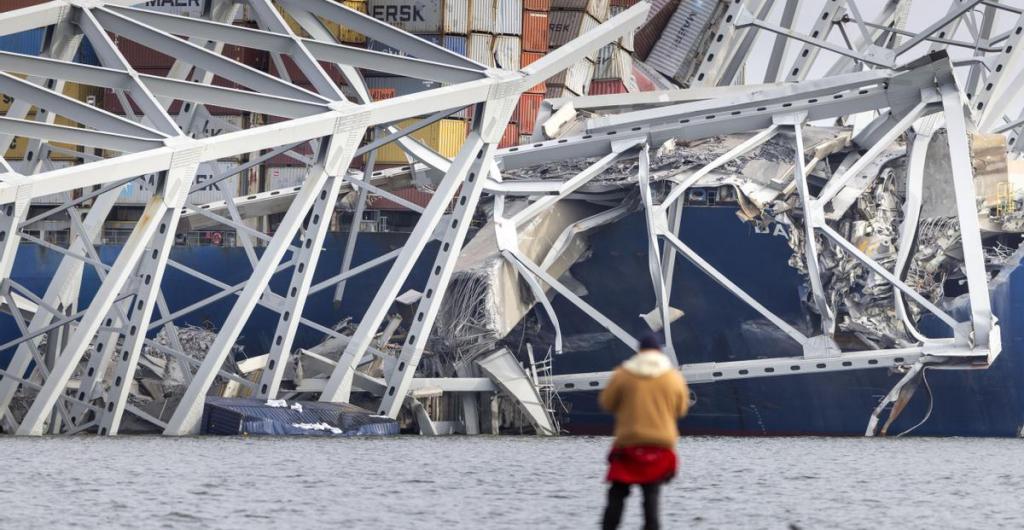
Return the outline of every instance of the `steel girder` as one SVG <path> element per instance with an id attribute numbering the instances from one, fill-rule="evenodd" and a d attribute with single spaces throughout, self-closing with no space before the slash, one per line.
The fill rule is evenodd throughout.
<path id="1" fill-rule="evenodd" d="M 212 1 L 204 19 L 177 17 L 134 8 L 138 1 L 57 1 L 0 15 L 0 35 L 53 25 L 52 48 L 41 58 L 3 52 L 0 63 L 1 90 L 16 99 L 15 110 L 0 120 L 0 134 L 33 137 L 45 154 L 46 141 L 63 141 L 122 153 L 85 164 L 49 171 L 16 163 L 0 182 L 6 239 L 1 261 L 9 272 L 28 207 L 33 198 L 101 185 L 77 246 L 65 251 L 65 266 L 24 331 L 33 338 L 46 328 L 66 330 L 70 337 L 51 369 L 41 362 L 33 371 L 45 380 L 17 430 L 19 434 L 41 434 L 58 403 L 66 433 L 97 426 L 101 434 L 116 434 L 124 410 L 139 412 L 142 419 L 160 424 L 169 435 L 194 432 L 205 395 L 252 309 L 258 304 L 271 307 L 280 314 L 277 339 L 255 394 L 273 398 L 298 323 L 338 335 L 301 317 L 305 296 L 397 258 L 390 277 L 399 285 L 405 281 L 412 252 L 384 256 L 350 269 L 351 247 L 341 275 L 315 286 L 311 280 L 340 189 L 389 194 L 372 183 L 373 172 L 346 175 L 367 128 L 384 126 L 392 135 L 357 154 L 394 142 L 443 173 L 449 198 L 458 190 L 457 215 L 445 215 L 446 193 L 435 193 L 435 207 L 424 212 L 418 233 L 422 243 L 438 237 L 448 257 L 438 256 L 441 273 L 432 278 L 422 312 L 434 315 L 476 207 L 495 148 L 522 92 L 630 31 L 644 19 L 648 6 L 640 5 L 518 73 L 493 70 L 328 0 L 280 2 L 313 38 L 296 36 L 268 0 L 250 0 L 260 29 L 231 26 L 239 4 L 228 0 Z M 289 148 L 311 140 L 321 147 L 305 184 L 289 198 L 285 219 L 254 266 L 253 276 L 241 286 L 227 286 L 171 261 L 167 256 L 181 214 L 200 215 L 235 228 L 253 260 L 251 236 L 268 239 L 245 225 L 233 193 L 225 193 L 224 216 L 189 201 L 188 194 L 211 184 L 192 183 L 197 164 L 269 149 Z M 211 350 L 201 362 L 175 351 L 191 382 L 181 405 L 166 423 L 127 405 L 142 345 L 174 351 L 147 338 L 147 331 L 164 325 L 173 332 L 173 315 L 159 294 L 161 276 L 168 264 L 224 290 L 213 300 L 236 295 L 235 307 Z M 113 267 L 90 258 L 92 241 L 121 185 L 142 175 L 159 175 L 154 196 Z M 478 105 L 475 129 L 461 156 L 450 162 L 406 137 L 417 127 L 399 131 L 389 126 L 400 120 L 438 112 L 418 128 L 466 105 Z M 195 139 L 196 113 L 213 104 L 285 117 L 281 123 Z M 387 101 L 370 101 L 357 69 L 366 67 L 449 84 L 443 88 Z M 252 68 L 220 54 L 225 43 L 289 55 L 312 84 L 312 90 Z M 421 341 L 410 341 L 386 379 L 391 390 L 386 407 L 393 416 L 405 395 L 432 324 L 432 316 L 420 319 Z M 139 73 L 125 59 L 107 33 L 172 52 L 177 61 L 166 78 Z M 99 293 L 85 312 L 48 314 L 46 308 L 63 298 L 77 298 L 77 288 L 62 295 L 58 290 L 79 283 L 83 264 L 92 264 L 104 279 Z M 408 56 L 384 54 L 337 44 L 313 15 L 338 22 L 404 51 Z M 64 80 L 111 89 L 127 111 L 123 118 L 59 94 Z M 0 380 L 3 410 L 24 378 L 36 339 L 23 340 L 16 358 Z M 102 66 L 89 66 L 70 62 L 83 35 L 97 50 Z M 282 297 L 265 290 L 271 275 L 291 268 L 289 293 Z M 351 102 L 321 63 L 339 66 L 358 101 Z M 77 393 L 65 388 L 91 347 Z M 211 85 L 215 73 L 246 88 L 234 89 Z M 72 119 L 87 128 L 51 125 L 56 115 Z M 166 111 L 174 100 L 184 101 L 183 112 L 173 116 Z M 24 120 L 31 106 L 48 109 L 34 120 Z M 48 214 L 77 213 L 73 204 L 53 209 Z M 359 332 L 352 342 L 360 357 L 370 346 L 359 342 Z M 372 336 L 371 314 L 360 329 Z M 441 220 L 454 228 L 434 232 Z M 115 359 L 109 381 L 105 379 L 111 357 Z M 303 235 L 296 248 L 292 241 L 301 228 Z M 394 294 L 379 301 L 386 310 Z M 27 81 L 11 74 L 28 74 Z"/>
<path id="2" fill-rule="evenodd" d="M 493 384 L 419 380 L 415 372 L 479 199 L 493 195 L 501 251 L 559 326 L 542 284 L 564 296 L 630 347 L 637 341 L 518 249 L 517 227 L 579 190 L 616 160 L 636 156 L 642 162 L 638 181 L 648 226 L 651 275 L 663 323 L 667 322 L 675 253 L 691 261 L 803 346 L 804 357 L 695 365 L 679 361 L 692 382 L 905 365 L 923 359 L 993 359 L 999 350 L 997 329 L 989 308 L 971 187 L 966 135 L 972 122 L 1015 135 L 1007 95 L 1017 79 L 1016 32 L 978 33 L 973 60 L 959 63 L 937 55 L 913 62 L 910 51 L 926 41 L 934 52 L 963 43 L 942 31 L 974 24 L 968 19 L 977 2 L 954 2 L 949 11 L 920 34 L 909 36 L 901 30 L 907 2 L 889 2 L 879 17 L 868 22 L 853 3 L 828 1 L 810 34 L 800 34 L 793 21 L 799 2 L 787 1 L 778 21 L 767 20 L 773 11 L 761 1 L 732 2 L 689 92 L 623 98 L 623 113 L 590 119 L 585 134 L 501 150 L 493 149 L 520 93 L 631 30 L 646 17 L 643 3 L 516 73 L 493 70 L 328 0 L 284 0 L 279 2 L 312 38 L 295 35 L 268 0 L 249 0 L 259 22 L 259 29 L 231 26 L 238 2 L 213 0 L 204 19 L 189 19 L 133 8 L 140 0 L 52 2 L 0 15 L 0 36 L 47 25 L 55 37 L 42 58 L 0 52 L 0 91 L 15 93 L 15 106 L 0 122 L 0 141 L 15 134 L 34 137 L 30 152 L 45 154 L 51 140 L 103 147 L 123 154 L 49 172 L 40 164 L 2 164 L 0 230 L 8 234 L 0 258 L 6 280 L 32 198 L 101 186 L 54 279 L 23 332 L 14 361 L 0 376 L 0 416 L 11 426 L 8 405 L 19 385 L 39 390 L 17 432 L 38 435 L 47 426 L 72 433 L 93 427 L 116 435 L 125 410 L 171 434 L 195 433 L 204 397 L 218 375 L 250 387 L 261 397 L 275 398 L 299 323 L 332 337 L 342 335 L 301 317 L 305 296 L 337 285 L 336 302 L 343 303 L 343 282 L 394 259 L 385 284 L 358 325 L 331 377 L 317 389 L 324 401 L 347 400 L 354 387 L 382 397 L 380 412 L 395 417 L 412 389 L 434 384 L 457 391 L 493 391 Z M 907 295 L 955 326 L 954 340 L 920 338 L 916 347 L 840 353 L 827 324 L 816 337 L 807 337 L 770 312 L 679 240 L 680 197 L 704 175 L 783 130 L 796 134 L 795 181 L 805 210 L 809 257 L 818 234 L 834 241 L 896 286 L 898 309 Z M 936 128 L 935 121 L 946 123 L 957 185 L 958 218 L 964 228 L 972 320 L 957 323 L 886 270 L 843 240 L 827 223 L 823 209 L 878 152 L 912 129 L 916 141 Z M 405 248 L 352 268 L 353 233 L 337 276 L 314 285 L 312 276 L 339 190 L 359 190 L 358 204 L 409 173 L 429 174 L 437 189 Z M 267 150 L 281 154 L 310 141 L 318 146 L 304 185 L 287 192 L 226 196 L 219 204 L 192 204 L 187 195 L 208 185 L 191 182 L 198 163 Z M 805 167 L 800 132 L 805 123 L 889 110 L 894 117 L 876 124 L 874 147 L 815 198 L 805 186 L 814 162 Z M 172 261 L 167 254 L 179 218 L 201 217 L 236 228 L 254 267 L 252 278 L 237 285 L 226 285 Z M 752 139 L 675 185 L 659 205 L 651 192 L 647 152 L 670 138 L 695 139 L 734 133 L 753 133 Z M 191 381 L 184 399 L 169 420 L 152 417 L 127 401 L 143 344 L 177 358 Z M 160 188 L 113 267 L 92 258 L 91 246 L 120 186 L 139 176 L 157 174 Z M 435 239 L 441 244 L 409 334 L 396 357 L 376 349 L 372 341 L 424 244 Z M 209 355 L 200 360 L 149 339 L 145 334 L 166 325 L 172 336 L 174 318 L 224 297 L 236 302 Z M 254 384 L 224 371 L 221 367 L 246 320 L 257 305 L 276 311 L 279 322 L 260 383 Z M 473 131 L 457 157 L 450 161 L 407 137 L 411 131 L 470 104 L 476 107 Z M 205 138 L 194 138 L 205 104 L 276 114 L 285 121 Z M 368 68 L 450 83 L 441 89 L 372 103 L 357 68 Z M 312 86 L 304 87 L 221 56 L 224 44 L 259 48 L 291 57 Z M 221 289 L 218 294 L 174 312 L 160 301 L 160 277 L 168 265 Z M 166 78 L 138 73 L 118 52 L 106 32 L 174 51 L 177 61 Z M 500 171 L 575 158 L 598 159 L 590 168 L 563 182 L 501 182 Z M 740 78 L 737 69 L 749 59 L 756 34 L 775 37 L 766 83 L 754 89 L 718 86 Z M 396 141 L 415 161 L 407 170 L 347 171 L 351 158 L 382 146 Z M 129 116 L 112 115 L 59 94 L 64 80 L 113 89 Z M 403 57 L 352 48 L 334 42 L 317 17 L 332 20 L 408 53 Z M 272 237 L 244 224 L 246 208 L 272 203 L 287 215 Z M 99 295 L 84 311 L 76 311 L 77 289 L 86 264 L 106 275 Z M 56 330 L 69 337 L 50 366 L 41 361 L 29 372 L 42 333 Z M 555 388 L 565 391 L 599 389 L 608 374 L 581 374 L 555 378 Z M 971 95 L 971 116 L 965 121 L 953 69 L 967 69 L 982 89 Z M 69 63 L 83 35 L 97 47 L 103 67 Z M 820 50 L 843 56 L 824 80 L 810 75 Z M 371 379 L 356 371 L 368 353 L 384 361 L 384 379 Z M 840 49 L 828 33 L 851 23 L 860 43 Z M 528 207 L 506 219 L 500 206 L 507 197 L 533 197 Z M 273 274 L 292 272 L 284 297 L 266 288 Z M 365 129 L 388 130 L 388 137 L 358 149 Z M 76 393 L 67 386 L 89 348 L 91 352 Z M 622 213 L 612 208 L 572 230 L 614 220 Z M 786 68 L 788 40 L 803 46 L 791 68 Z M 320 62 L 337 66 L 350 90 L 345 91 Z M 244 90 L 213 86 L 214 74 L 239 83 Z M 56 114 L 86 125 L 76 129 L 53 125 Z M 428 115 L 415 126 L 398 131 L 396 121 Z M 69 200 L 51 213 L 71 212 L 86 199 Z M 270 244 L 258 260 L 253 251 L 253 237 Z M 1021 14 L 986 3 L 986 9 L 1017 18 Z M 178 116 L 166 112 L 175 99 L 186 102 Z M 596 108 L 618 107 L 617 103 L 593 98 Z M 26 121 L 30 106 L 48 109 Z M 925 186 L 927 175 L 916 175 L 914 186 Z M 143 111 L 135 117 L 128 97 Z M 267 153 L 239 169 L 258 165 Z M 8 308 L 17 305 L 7 288 Z"/>

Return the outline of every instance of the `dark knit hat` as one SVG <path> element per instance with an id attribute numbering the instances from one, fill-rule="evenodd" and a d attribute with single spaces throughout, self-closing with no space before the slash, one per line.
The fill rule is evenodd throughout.
<path id="1" fill-rule="evenodd" d="M 640 350 L 661 350 L 662 346 L 661 341 L 655 335 L 651 334 L 647 334 L 640 339 Z"/>

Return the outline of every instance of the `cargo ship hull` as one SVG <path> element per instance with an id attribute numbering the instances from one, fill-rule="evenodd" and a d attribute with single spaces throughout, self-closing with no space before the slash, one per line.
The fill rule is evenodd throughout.
<path id="1" fill-rule="evenodd" d="M 680 427 L 684 433 L 747 435 L 863 435 L 871 411 L 900 378 L 884 369 L 764 378 L 694 385 L 695 405 Z M 1020 436 L 1024 420 L 1024 364 L 1020 360 L 1024 341 L 1024 307 L 1024 268 L 1012 265 L 992 287 L 992 304 L 1001 324 L 1003 351 L 991 369 L 970 371 L 927 371 L 927 381 L 889 431 L 891 435 L 909 429 L 928 416 L 913 434 L 945 436 Z M 738 220 L 730 206 L 692 206 L 685 209 L 681 238 L 753 297 L 798 328 L 808 328 L 801 301 L 802 279 L 786 262 L 791 254 L 783 233 L 771 226 L 766 233 Z M 800 355 L 798 346 L 734 296 L 684 260 L 678 260 L 670 304 L 686 313 L 671 326 L 676 351 L 682 363 L 737 360 Z M 592 234 L 590 257 L 572 266 L 571 273 L 586 289 L 585 300 L 636 336 L 649 331 L 641 315 L 654 307 L 642 216 L 634 215 Z M 565 342 L 565 352 L 553 360 L 555 374 L 610 370 L 633 352 L 561 297 L 554 300 Z M 310 296 L 304 317 L 329 327 L 346 318 L 359 319 L 388 270 L 382 265 L 346 285 L 344 305 L 334 307 L 331 288 Z M 242 248 L 176 246 L 171 254 L 174 260 L 231 285 L 245 281 L 251 269 Z M 595 392 L 562 393 L 562 427 L 572 434 L 608 434 L 612 419 L 597 408 Z M 18 252 L 13 278 L 37 293 L 42 293 L 59 263 L 59 254 L 40 248 L 33 252 Z M 169 266 L 163 292 L 171 308 L 181 308 L 216 293 L 216 289 Z M 239 341 L 246 356 L 267 352 L 277 320 L 273 312 L 259 307 L 246 325 Z M 361 233 L 353 266 L 403 245 L 405 233 Z M 235 298 L 229 297 L 175 320 L 179 323 L 220 327 Z M 325 265 L 340 263 L 346 233 L 330 233 L 313 284 L 338 273 Z M 427 249 L 408 280 L 408 289 L 423 285 L 434 249 Z M 294 347 L 311 347 L 322 338 L 316 331 L 300 325 Z M 82 282 L 81 305 L 88 304 L 100 282 L 90 269 Z M 104 262 L 112 263 L 120 247 L 100 246 L 97 251 Z M 19 336 L 12 319 L 2 319 L 0 337 Z M 271 281 L 273 291 L 283 294 L 289 278 L 280 274 Z M 543 344 L 550 327 L 543 324 L 537 342 Z M 0 365 L 5 365 L 11 350 L 0 353 Z"/>

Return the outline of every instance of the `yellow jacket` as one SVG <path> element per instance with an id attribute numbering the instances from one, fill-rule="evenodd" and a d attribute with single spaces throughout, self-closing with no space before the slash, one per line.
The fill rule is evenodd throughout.
<path id="1" fill-rule="evenodd" d="M 653 350 L 642 350 L 616 369 L 599 397 L 600 406 L 615 415 L 614 447 L 623 447 L 647 445 L 674 448 L 678 440 L 677 419 L 685 415 L 689 407 L 689 392 L 684 378 L 679 370 L 674 368 L 664 353 Z"/>

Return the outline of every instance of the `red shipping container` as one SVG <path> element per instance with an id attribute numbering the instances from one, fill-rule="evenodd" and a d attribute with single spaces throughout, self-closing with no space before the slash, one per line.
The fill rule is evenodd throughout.
<path id="1" fill-rule="evenodd" d="M 522 36 L 522 50 L 530 52 L 547 52 L 549 49 L 549 15 L 547 12 L 523 11 Z"/>
<path id="2" fill-rule="evenodd" d="M 550 11 L 550 0 L 523 0 L 523 9 L 533 11 Z"/>
<path id="3" fill-rule="evenodd" d="M 133 41 L 121 37 L 117 37 L 115 41 L 120 51 L 131 66 L 137 70 L 150 69 L 168 69 L 173 66 L 175 59 L 170 56 L 142 45 Z"/>
<path id="4" fill-rule="evenodd" d="M 518 145 L 519 135 L 519 128 L 517 124 L 511 123 L 507 125 L 501 141 L 498 147 L 501 148 L 505 148 Z"/>
<path id="5" fill-rule="evenodd" d="M 14 10 L 32 6 L 44 3 L 49 0 L 3 0 L 0 4 L 0 12 L 12 11 Z"/>
<path id="6" fill-rule="evenodd" d="M 601 95 L 627 93 L 627 89 L 621 80 L 593 80 L 590 85 L 588 93 L 590 95 Z"/>
<path id="7" fill-rule="evenodd" d="M 656 13 L 652 13 L 648 15 L 648 19 L 641 28 L 635 31 L 633 37 L 634 51 L 634 55 L 641 60 L 646 60 L 654 46 L 660 39 L 665 28 L 668 22 L 675 13 L 679 4 L 679 0 L 672 0 L 667 3 Z"/>
<path id="8" fill-rule="evenodd" d="M 523 52 L 521 58 L 521 67 L 525 67 L 533 62 L 538 60 L 546 54 L 534 52 Z M 528 93 L 544 94 L 546 90 L 545 82 L 542 82 L 526 91 Z"/>
<path id="9" fill-rule="evenodd" d="M 520 98 L 516 112 L 519 128 L 523 134 L 532 133 L 535 127 L 536 118 L 544 99 L 544 94 L 523 94 Z"/>
<path id="10" fill-rule="evenodd" d="M 628 8 L 633 6 L 639 2 L 639 0 L 610 0 L 610 5 L 612 6 L 623 7 Z"/>
<path id="11" fill-rule="evenodd" d="M 393 194 L 418 206 L 425 208 L 431 200 L 432 194 L 426 191 L 422 191 L 414 187 L 388 190 Z M 370 195 L 367 205 L 368 209 L 378 210 L 399 211 L 408 211 L 406 207 L 388 198 L 381 196 Z"/>

